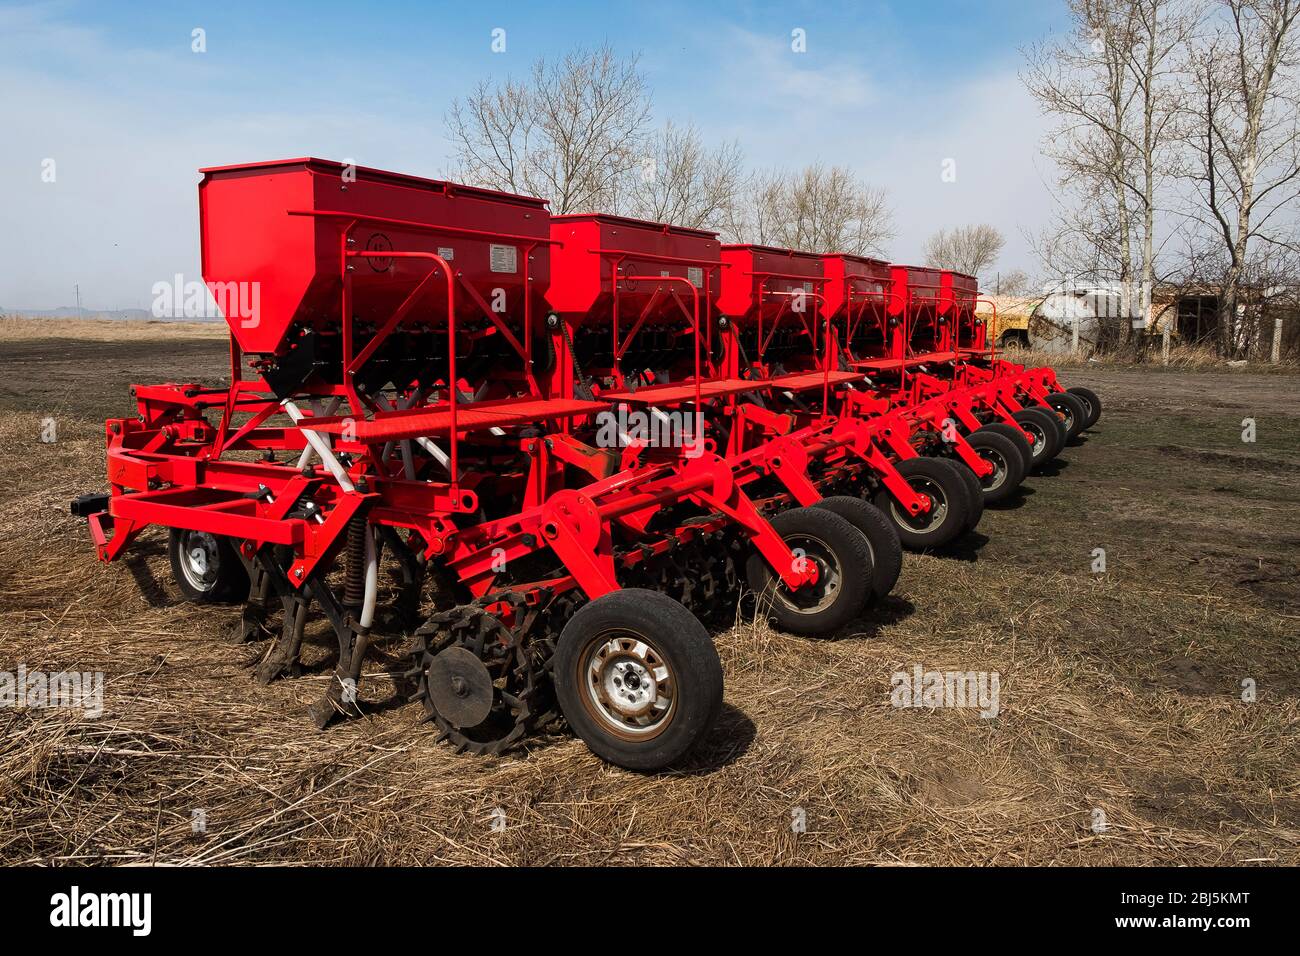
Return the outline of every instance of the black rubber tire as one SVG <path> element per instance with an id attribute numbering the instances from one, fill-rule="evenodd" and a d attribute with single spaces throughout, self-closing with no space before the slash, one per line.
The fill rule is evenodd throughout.
<path id="1" fill-rule="evenodd" d="M 970 506 L 967 521 L 966 530 L 971 531 L 977 527 L 984 510 L 984 503 L 983 490 L 973 471 L 969 468 L 958 457 L 939 459 L 950 464 L 965 484 Z"/>
<path id="2" fill-rule="evenodd" d="M 835 633 L 861 614 L 873 592 L 874 570 L 871 551 L 864 535 L 853 524 L 833 511 L 814 507 L 783 511 L 771 520 L 772 527 L 794 549 L 802 550 L 807 559 L 818 563 L 822 572 L 819 583 L 806 593 L 795 592 L 801 601 L 793 601 L 777 574 L 759 552 L 751 553 L 746 565 L 746 576 L 749 587 L 758 597 L 760 607 L 781 630 L 808 636 L 821 636 Z M 800 604 L 812 597 L 817 597 L 817 604 L 809 608 Z M 826 589 L 832 585 L 835 593 L 829 595 Z"/>
<path id="3" fill-rule="evenodd" d="M 553 679 L 560 708 L 573 731 L 596 755 L 617 766 L 636 771 L 656 771 L 674 763 L 698 745 L 716 723 L 723 704 L 723 673 L 718 654 L 705 628 L 684 606 L 662 593 L 641 589 L 625 589 L 606 594 L 581 607 L 562 629 L 553 660 Z M 655 659 L 668 670 L 673 697 L 662 727 L 643 736 L 615 726 L 612 718 L 601 716 L 602 706 L 588 686 L 592 657 L 612 640 L 637 639 L 652 649 Z M 652 690 L 661 697 L 657 684 Z"/>
<path id="4" fill-rule="evenodd" d="M 1021 455 L 1022 463 L 1022 479 L 1028 476 L 1032 467 L 1032 448 L 1022 429 L 1003 420 L 983 425 L 979 431 L 1002 435 L 1010 440 Z"/>
<path id="5" fill-rule="evenodd" d="M 941 513 L 912 517 L 903 513 L 886 487 L 882 485 L 875 495 L 874 503 L 895 524 L 903 547 L 918 551 L 942 547 L 966 532 L 972 505 L 966 483 L 950 462 L 926 457 L 918 457 L 896 462 L 896 468 L 913 488 L 935 498 Z"/>
<path id="6" fill-rule="evenodd" d="M 996 466 L 994 474 L 984 479 L 978 479 L 983 500 L 986 504 L 1000 502 L 1012 495 L 1024 479 L 1025 473 L 1024 450 L 1000 430 L 982 429 L 966 437 L 967 441 L 978 454 Z"/>
<path id="7" fill-rule="evenodd" d="M 862 499 L 845 495 L 826 498 L 812 506 L 831 511 L 841 516 L 861 532 L 867 541 L 873 564 L 872 592 L 869 601 L 883 598 L 891 592 L 901 572 L 902 562 L 902 547 L 896 526 L 878 508 Z"/>
<path id="8" fill-rule="evenodd" d="M 1014 413 L 1012 417 L 1029 431 L 1038 436 L 1031 445 L 1031 469 L 1037 469 L 1056 458 L 1062 445 L 1059 419 L 1044 409 L 1036 408 L 1025 408 Z"/>
<path id="9" fill-rule="evenodd" d="M 1085 430 L 1096 424 L 1102 414 L 1102 402 L 1096 392 L 1085 387 L 1076 386 L 1067 389 L 1067 392 L 1076 396 L 1082 400 L 1088 408 L 1088 417 L 1084 425 Z"/>
<path id="10" fill-rule="evenodd" d="M 1064 392 L 1049 394 L 1047 401 L 1048 405 L 1065 417 L 1063 421 L 1067 434 L 1067 441 L 1072 441 L 1085 428 L 1088 414 L 1086 403 L 1077 396 Z"/>
<path id="11" fill-rule="evenodd" d="M 1036 406 L 1029 406 L 1046 415 L 1056 428 L 1059 437 L 1058 454 L 1066 447 L 1069 438 L 1068 431 L 1064 422 L 1062 415 L 1056 411 L 1053 407 L 1046 405 L 1040 405 Z"/>
<path id="12" fill-rule="evenodd" d="M 184 598 L 193 603 L 238 603 L 247 600 L 250 586 L 247 572 L 231 540 L 225 537 L 180 529 L 172 528 L 169 535 L 168 551 L 173 577 Z M 195 543 L 195 536 L 205 534 L 202 549 L 204 553 L 207 572 L 200 577 L 192 561 L 185 553 L 186 543 Z"/>

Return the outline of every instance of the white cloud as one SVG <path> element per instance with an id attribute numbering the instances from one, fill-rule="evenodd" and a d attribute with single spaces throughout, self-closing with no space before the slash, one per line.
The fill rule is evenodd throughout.
<path id="1" fill-rule="evenodd" d="M 752 165 L 796 167 L 815 161 L 847 166 L 890 193 L 899 231 L 891 255 L 898 261 L 918 261 L 924 239 L 941 227 L 987 221 L 1008 237 L 999 269 L 1034 268 L 1023 230 L 1036 231 L 1046 220 L 1052 202 L 1039 170 L 1039 142 L 1047 127 L 1031 97 L 1024 91 L 1011 60 L 980 75 L 920 63 L 905 74 L 897 64 L 872 72 L 883 59 L 867 49 L 852 57 L 827 53 L 811 38 L 808 53 L 794 54 L 780 35 L 760 35 L 733 27 L 720 31 L 725 40 L 714 48 L 718 66 L 717 88 L 672 106 L 696 110 L 696 121 L 718 138 L 738 140 Z M 956 182 L 944 183 L 941 178 L 945 159 L 955 161 Z M 959 75 L 964 79 L 945 84 L 936 78 Z"/>
<path id="2" fill-rule="evenodd" d="M 914 103 L 919 121 L 904 133 L 902 125 L 894 126 L 895 133 L 868 152 L 864 172 L 871 180 L 890 186 L 898 216 L 899 235 L 894 254 L 900 260 L 919 260 L 923 240 L 941 227 L 986 222 L 998 228 L 1008 238 L 999 269 L 1023 268 L 1032 272 L 1034 264 L 1022 231 L 1036 231 L 1047 219 L 1053 202 L 1041 175 L 1039 145 L 1047 124 L 1013 72 L 994 74 Z M 955 182 L 942 181 L 945 160 L 955 163 Z"/>
<path id="3" fill-rule="evenodd" d="M 188 32 L 169 50 L 135 49 L 99 31 L 67 22 L 60 5 L 0 8 L 0 214 L 10 227 L 0 232 L 0 306 L 49 308 L 71 303 L 75 281 L 90 308 L 147 307 L 154 281 L 198 274 L 197 171 L 198 167 L 313 154 L 424 175 L 438 175 L 447 152 L 440 119 L 450 97 L 468 88 L 475 77 L 434 73 L 451 66 L 429 65 L 420 73 L 396 51 L 384 71 L 349 78 L 350 98 L 288 50 L 274 63 L 254 57 L 252 67 L 223 56 L 223 37 L 209 34 L 209 54 L 190 54 Z M 1020 230 L 1043 222 L 1051 203 L 1035 165 L 1044 122 L 1014 76 L 1014 63 L 972 81 L 942 87 L 926 64 L 905 72 L 867 48 L 853 56 L 834 54 L 820 33 L 810 34 L 807 54 L 790 51 L 788 31 L 762 35 L 726 23 L 698 38 L 688 74 L 664 47 L 660 64 L 663 115 L 693 120 L 713 138 L 739 140 L 753 165 L 800 166 L 815 160 L 849 166 L 890 191 L 900 232 L 892 253 L 898 260 L 917 259 L 924 238 L 941 226 L 986 220 L 1003 231 L 1009 240 L 1000 268 L 1032 267 Z M 957 183 L 940 182 L 941 162 L 951 156 L 957 163 Z M 57 161 L 57 183 L 41 183 L 41 162 L 48 157 Z"/>
<path id="4" fill-rule="evenodd" d="M 152 284 L 178 274 L 199 277 L 197 184 L 199 167 L 317 154 L 432 176 L 445 150 L 435 124 L 406 122 L 401 115 L 370 113 L 336 100 L 328 89 L 289 98 L 302 104 L 301 112 L 279 110 L 279 98 L 238 93 L 240 82 L 231 66 L 189 52 L 188 33 L 176 54 L 121 49 L 100 33 L 56 20 L 49 7 L 0 9 L 0 129 L 6 147 L 0 151 L 0 214 L 11 227 L 0 232 L 0 307 L 47 308 L 71 304 L 76 282 L 87 307 L 101 309 L 149 307 Z M 55 182 L 42 182 L 42 162 L 55 160 Z"/>
<path id="5" fill-rule="evenodd" d="M 858 63 L 819 55 L 815 38 L 807 52 L 794 52 L 789 37 L 760 35 L 736 26 L 728 26 L 718 31 L 715 48 L 720 64 L 720 82 L 730 96 L 743 103 L 747 101 L 757 109 L 775 113 L 801 110 L 810 104 L 830 113 L 868 108 L 879 102 L 879 89 L 870 74 Z"/>

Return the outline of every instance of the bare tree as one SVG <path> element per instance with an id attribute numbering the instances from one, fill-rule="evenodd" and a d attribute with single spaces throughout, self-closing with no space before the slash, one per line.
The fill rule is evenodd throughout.
<path id="1" fill-rule="evenodd" d="M 1126 253 L 1126 248 L 1115 228 L 1121 212 L 1115 209 L 1115 195 L 1104 182 L 1082 179 L 1075 183 L 1073 191 L 1057 196 L 1059 205 L 1050 222 L 1042 231 L 1028 237 L 1046 276 L 1058 280 L 1102 283 L 1115 280 L 1120 273 L 1120 265 Z"/>
<path id="2" fill-rule="evenodd" d="M 858 255 L 884 255 L 885 244 L 894 237 L 893 217 L 886 190 L 865 183 L 846 168 L 816 163 L 793 173 L 774 171 L 755 174 L 731 212 L 725 232 L 732 241 L 763 243 L 816 253 L 843 252 Z"/>
<path id="3" fill-rule="evenodd" d="M 455 152 L 457 176 L 467 182 L 548 199 L 554 214 L 612 208 L 620 182 L 632 172 L 641 154 L 641 142 L 649 122 L 650 100 L 636 56 L 620 59 L 608 44 L 592 50 L 578 48 L 556 63 L 538 59 L 526 81 L 508 79 L 498 85 L 481 82 L 464 101 L 454 100 L 445 121 Z"/>
<path id="4" fill-rule="evenodd" d="M 956 271 L 977 277 L 995 263 L 1005 244 L 1005 239 L 999 231 L 987 224 L 956 227 L 951 230 L 941 229 L 926 241 L 923 253 L 926 264 L 932 267 Z"/>
<path id="5" fill-rule="evenodd" d="M 1219 12 L 1204 43 L 1193 53 L 1194 98 L 1189 109 L 1192 120 L 1189 135 L 1197 160 L 1190 174 L 1202 212 L 1195 217 L 1217 236 L 1222 275 L 1219 347 L 1226 353 L 1241 341 L 1233 342 L 1244 287 L 1253 273 L 1274 274 L 1275 250 L 1296 253 L 1296 202 L 1300 180 L 1300 105 L 1296 71 L 1300 56 L 1297 34 L 1300 0 L 1220 0 Z"/>
<path id="6" fill-rule="evenodd" d="M 1135 202 L 1142 223 L 1138 232 L 1141 247 L 1139 281 L 1139 302 L 1145 315 L 1157 278 L 1155 235 L 1158 195 L 1162 181 L 1176 170 L 1178 141 L 1176 122 L 1181 112 L 1180 82 L 1185 68 L 1187 46 L 1202 17 L 1199 0 L 1131 0 L 1130 44 L 1125 51 L 1127 73 L 1134 88 L 1138 120 L 1135 133 L 1124 132 L 1136 156 L 1131 175 L 1124 180 L 1128 196 Z"/>
<path id="7" fill-rule="evenodd" d="M 769 245 L 777 243 L 777 220 L 781 218 L 786 175 L 776 170 L 761 170 L 750 173 L 726 211 L 726 219 L 721 231 L 727 241 Z"/>
<path id="8" fill-rule="evenodd" d="M 1062 190 L 1080 190 L 1107 203 L 1114 218 L 1108 229 L 1115 238 L 1105 245 L 1114 247 L 1112 278 L 1127 283 L 1132 276 L 1132 220 L 1126 189 L 1134 164 L 1134 153 L 1128 133 L 1135 113 L 1133 85 L 1129 82 L 1127 49 L 1135 42 L 1134 4 L 1123 0 L 1068 0 L 1073 29 L 1071 35 L 1059 43 L 1038 45 L 1027 51 L 1028 65 L 1022 78 L 1044 112 L 1058 116 L 1059 122 L 1045 143 L 1045 151 L 1058 165 Z"/>
<path id="9" fill-rule="evenodd" d="M 1179 131 L 1186 51 L 1200 19 L 1201 0 L 1069 0 L 1073 32 L 1064 42 L 1033 48 L 1024 81 L 1045 110 L 1061 119 L 1045 147 L 1061 172 L 1062 209 L 1044 244 L 1051 247 L 1055 273 L 1064 280 L 1088 279 L 1092 284 L 1118 283 L 1120 314 L 1111 316 L 1102 336 L 1111 344 L 1140 341 L 1131 331 L 1148 315 L 1152 291 L 1161 278 L 1158 262 L 1164 246 L 1178 231 L 1177 221 L 1160 215 L 1181 160 Z"/>
<path id="10" fill-rule="evenodd" d="M 631 172 L 617 208 L 637 218 L 694 228 L 720 229 L 725 226 L 738 198 L 744 181 L 741 151 L 736 143 L 724 143 L 711 151 L 706 147 L 698 130 L 693 125 L 677 126 L 670 121 L 647 141 L 643 155 Z"/>

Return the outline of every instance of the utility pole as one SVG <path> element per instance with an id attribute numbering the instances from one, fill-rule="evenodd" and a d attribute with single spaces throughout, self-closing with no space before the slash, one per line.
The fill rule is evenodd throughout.
<path id="1" fill-rule="evenodd" d="M 74 283 L 74 287 L 76 300 L 76 307 L 78 318 L 82 317 L 82 312 L 79 288 L 79 283 Z"/>
<path id="2" fill-rule="evenodd" d="M 1162 364 L 1169 365 L 1172 325 L 1179 313 L 1180 308 L 1178 304 L 1179 300 L 1176 296 L 1173 305 L 1167 308 L 1161 318 L 1162 346 Z"/>

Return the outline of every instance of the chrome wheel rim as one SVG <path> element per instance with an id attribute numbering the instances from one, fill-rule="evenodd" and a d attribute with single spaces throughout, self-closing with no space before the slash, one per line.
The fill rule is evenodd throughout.
<path id="1" fill-rule="evenodd" d="M 932 532 L 943 525 L 949 510 L 947 499 L 941 487 L 932 479 L 922 476 L 909 478 L 909 483 L 914 490 L 929 497 L 932 503 L 931 510 L 924 514 L 913 516 L 901 511 L 896 501 L 890 503 L 896 521 L 915 532 L 923 534 Z"/>
<path id="2" fill-rule="evenodd" d="M 829 545 L 819 538 L 809 535 L 791 535 L 784 540 L 795 554 L 796 561 L 812 562 L 817 571 L 817 581 L 791 592 L 779 577 L 775 579 L 773 599 L 794 612 L 802 614 L 817 613 L 834 604 L 842 585 L 842 575 L 839 560 Z M 803 570 L 798 565 L 794 570 Z"/>
<path id="3" fill-rule="evenodd" d="M 211 590 L 216 583 L 219 559 L 217 538 L 210 533 L 195 531 L 184 532 L 181 543 L 180 566 L 186 582 L 197 591 L 205 592 Z"/>
<path id="4" fill-rule="evenodd" d="M 994 449 L 980 449 L 979 455 L 994 466 L 994 473 L 980 480 L 982 487 L 991 491 L 996 490 L 1002 486 L 1006 479 L 1008 471 L 1006 459 Z"/>
<path id="5" fill-rule="evenodd" d="M 1031 447 L 1032 454 L 1034 458 L 1040 457 L 1045 451 L 1047 440 L 1045 430 L 1040 427 L 1035 423 L 1021 422 L 1021 427 L 1023 431 L 1028 431 L 1033 437 L 1033 441 Z"/>
<path id="6" fill-rule="evenodd" d="M 616 734 L 629 739 L 643 739 L 662 732 L 675 715 L 676 680 L 670 665 L 654 646 L 641 635 L 627 630 L 608 631 L 591 642 L 579 663 L 585 690 L 584 701 L 589 711 Z"/>

